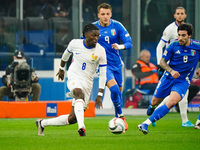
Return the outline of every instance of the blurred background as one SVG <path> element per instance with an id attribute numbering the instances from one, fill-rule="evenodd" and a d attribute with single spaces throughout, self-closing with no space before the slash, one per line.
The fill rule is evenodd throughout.
<path id="1" fill-rule="evenodd" d="M 36 72 L 40 78 L 39 82 L 42 88 L 40 100 L 66 100 L 65 83 L 57 83 L 53 81 L 54 59 L 56 58 L 60 58 L 71 39 L 80 37 L 83 27 L 87 23 L 97 21 L 97 6 L 103 2 L 109 3 L 112 7 L 113 19 L 120 21 L 125 26 L 132 38 L 133 44 L 132 48 L 121 52 L 125 67 L 125 79 L 124 94 L 129 89 L 134 88 L 134 83 L 131 72 L 132 65 L 135 63 L 139 56 L 140 49 L 148 49 L 151 53 L 151 62 L 156 64 L 156 47 L 162 35 L 162 33 L 165 27 L 174 21 L 173 15 L 176 7 L 181 6 L 185 8 L 187 12 L 187 17 L 186 22 L 192 23 L 195 30 L 193 38 L 200 41 L 200 16 L 199 18 L 200 10 L 200 0 L 117 0 L 0 0 L 0 71 L 2 76 L 6 67 L 12 62 L 12 57 L 16 49 L 23 50 L 28 61 L 32 66 L 36 68 Z M 98 79 L 95 77 L 94 90 L 91 95 L 91 99 L 94 100 L 97 92 Z"/>

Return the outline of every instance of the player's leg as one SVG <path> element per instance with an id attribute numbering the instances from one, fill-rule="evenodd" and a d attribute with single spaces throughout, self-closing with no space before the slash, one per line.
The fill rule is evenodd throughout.
<path id="1" fill-rule="evenodd" d="M 115 71 L 112 72 L 114 77 L 114 82 L 112 83 L 117 84 L 118 88 L 119 88 L 119 92 L 117 93 L 119 96 L 120 107 L 122 107 L 123 101 L 122 95 L 123 81 L 123 75 L 122 66 L 119 70 Z M 118 117 L 122 117 L 123 115 L 123 113 L 118 113 Z"/>
<path id="2" fill-rule="evenodd" d="M 163 98 L 158 101 L 158 105 L 157 105 L 153 107 L 151 107 L 151 105 L 148 107 L 147 114 L 148 115 L 152 114 L 154 110 L 155 110 L 161 106 L 165 104 L 166 104 L 166 103 L 169 98 L 169 96 L 165 97 L 163 100 Z M 156 122 L 152 122 L 152 126 L 155 127 L 156 126 Z"/>
<path id="3" fill-rule="evenodd" d="M 74 75 L 73 75 L 68 78 L 67 85 L 70 91 L 70 96 L 74 98 L 75 101 L 73 101 L 72 106 L 74 106 L 74 111 L 78 125 L 78 132 L 80 136 L 85 136 L 85 132 L 84 117 L 84 111 L 89 103 L 89 99 L 92 88 L 92 80 L 91 82 L 87 80 L 81 80 L 78 76 Z"/>
<path id="4" fill-rule="evenodd" d="M 169 99 L 169 96 L 165 97 L 162 101 L 157 107 L 156 109 L 161 106 L 165 104 L 166 104 Z"/>
<path id="5" fill-rule="evenodd" d="M 194 127 L 194 124 L 193 124 L 189 121 L 187 116 L 188 102 L 188 97 L 189 91 L 188 89 L 185 95 L 182 100 L 178 103 L 179 105 L 180 113 L 182 120 L 182 127 Z"/>
<path id="6" fill-rule="evenodd" d="M 153 96 L 152 96 L 150 100 L 150 104 L 147 110 L 147 115 L 150 116 L 154 111 L 163 99 L 164 98 L 157 98 Z"/>
<path id="7" fill-rule="evenodd" d="M 44 136 L 44 128 L 48 126 L 61 126 L 73 124 L 77 122 L 76 119 L 76 117 L 74 111 L 74 107 L 73 105 L 70 113 L 71 114 L 63 115 L 53 118 L 49 119 L 39 119 L 36 121 L 36 125 L 38 128 L 38 135 L 40 136 Z"/>
<path id="8" fill-rule="evenodd" d="M 128 128 L 128 125 L 126 121 L 126 117 L 125 119 L 123 112 L 122 114 L 122 102 L 121 98 L 122 98 L 120 89 L 115 80 L 113 79 L 112 79 L 108 81 L 107 84 L 107 85 L 111 92 L 111 98 L 115 107 L 115 117 L 119 117 L 123 119 L 125 124 L 125 130 L 129 129 Z"/>
<path id="9" fill-rule="evenodd" d="M 187 115 L 188 101 L 187 99 L 188 95 L 188 89 L 185 95 L 182 100 L 178 103 L 180 110 L 180 112 L 182 120 L 182 126 L 185 127 L 194 127 L 194 126 L 188 119 Z M 166 104 L 169 99 L 169 96 L 168 96 L 166 97 L 165 97 L 163 101 L 159 104 L 157 108 L 165 104 Z"/>
<path id="10" fill-rule="evenodd" d="M 182 99 L 186 92 L 189 86 L 188 81 L 181 82 L 178 80 L 170 81 L 167 79 L 166 78 L 166 83 L 161 83 L 157 89 L 157 90 L 154 94 L 153 99 L 152 97 L 152 102 L 156 100 L 157 99 L 155 96 L 159 97 L 161 97 L 161 95 L 166 96 L 165 94 L 169 95 L 168 94 L 170 89 L 171 92 L 170 93 L 169 99 L 166 104 L 163 105 L 156 109 L 150 117 L 145 121 L 142 124 L 138 125 L 138 129 L 144 133 L 145 134 L 149 133 L 148 132 L 148 127 L 151 123 L 156 121 L 160 119 L 166 115 L 172 107 L 178 103 Z M 165 88 L 164 84 L 165 85 L 167 85 L 169 84 L 169 86 Z M 167 82 L 168 84 L 166 84 Z M 164 88 L 166 89 L 163 89 Z"/>
<path id="11" fill-rule="evenodd" d="M 167 96 L 168 95 L 169 95 L 171 87 L 171 81 L 168 81 L 170 80 L 165 77 L 167 76 L 163 76 L 160 80 L 159 83 L 158 83 L 153 96 L 151 98 L 149 102 L 150 105 L 149 106 L 147 110 L 147 115 L 149 116 L 153 113 L 156 108 L 161 102 L 162 100 L 163 102 L 163 98 Z"/>
<path id="12" fill-rule="evenodd" d="M 119 70 L 119 72 L 121 72 L 121 76 L 118 77 L 121 79 L 117 79 L 121 81 L 121 86 L 119 86 L 119 85 L 116 80 L 115 73 L 118 73 L 116 72 L 115 72 L 108 67 L 107 66 L 107 70 L 106 77 L 107 75 L 106 86 L 110 89 L 111 95 L 111 99 L 114 105 L 115 109 L 115 117 L 119 117 L 117 116 L 122 114 L 121 103 L 121 93 L 119 87 L 123 87 L 122 86 L 122 70 Z M 120 73 L 118 74 L 120 75 Z"/>
<path id="13" fill-rule="evenodd" d="M 78 125 L 78 129 L 79 127 L 78 131 L 80 136 L 85 136 L 85 132 L 84 117 L 84 105 L 85 107 L 84 95 L 83 90 L 79 88 L 75 88 L 73 91 L 73 94 L 75 99 L 75 103 L 74 110 Z"/>
<path id="14" fill-rule="evenodd" d="M 118 87 L 119 85 L 120 97 L 120 104 L 122 107 L 123 103 L 122 92 L 123 88 L 124 78 L 123 79 L 124 75 L 124 72 L 123 74 L 124 67 L 122 67 L 122 68 L 117 71 L 114 72 L 115 82 L 116 80 Z M 125 119 L 123 112 L 122 114 L 118 114 L 118 117 L 122 119 L 124 121 L 125 125 L 125 130 L 128 130 L 128 125 L 126 121 L 126 117 Z M 124 66 L 124 64 L 122 65 Z"/>
<path id="15" fill-rule="evenodd" d="M 42 120 L 41 119 L 36 121 L 36 124 L 38 128 L 38 136 L 41 132 L 41 135 L 45 135 L 44 134 L 43 132 L 45 127 L 51 125 L 56 126 L 72 124 L 76 123 L 78 120 L 79 118 L 79 124 L 80 126 L 84 126 L 84 108 L 83 102 L 84 104 L 84 95 L 81 89 L 76 87 L 82 87 L 82 86 L 79 81 L 78 81 L 76 77 L 74 81 L 72 78 L 68 79 L 68 83 L 67 84 L 70 91 L 70 96 L 73 97 L 72 107 L 71 111 L 69 115 L 64 115 L 54 118 L 50 119 L 46 119 Z M 79 134 L 85 135 L 85 130 L 81 129 L 79 133 L 79 131 L 78 129 Z"/>
<path id="16" fill-rule="evenodd" d="M 128 125 L 125 118 L 123 113 L 122 110 L 122 92 L 121 94 L 122 88 L 122 68 L 117 71 L 112 71 L 111 69 L 107 68 L 107 79 L 106 84 L 109 89 L 110 89 L 111 95 L 111 99 L 114 105 L 115 109 L 115 117 L 119 117 L 123 119 L 125 123 L 125 130 L 129 129 L 128 128 Z"/>
<path id="17" fill-rule="evenodd" d="M 115 107 L 115 117 L 118 117 L 118 115 L 122 115 L 121 100 L 121 94 L 120 96 L 121 92 L 119 91 L 119 87 L 117 83 L 114 79 L 112 79 L 108 81 L 107 84 L 107 85 L 110 90 L 111 94 L 111 98 Z"/>
<path id="18" fill-rule="evenodd" d="M 151 103 L 153 96 L 150 98 L 149 104 L 150 103 L 150 105 L 148 107 L 147 111 L 147 115 L 150 116 L 154 111 L 154 110 L 158 108 L 158 105 L 160 105 L 160 101 L 161 102 L 163 98 L 158 99 L 158 97 L 155 101 L 154 99 L 154 103 L 153 101 L 151 105 Z M 155 127 L 156 125 L 156 121 L 154 122 L 152 122 L 152 126 Z M 154 105 L 153 106 L 153 104 L 154 104 Z"/>
<path id="19" fill-rule="evenodd" d="M 181 97 L 177 92 L 173 91 L 172 91 L 170 95 L 169 102 L 168 100 L 167 104 L 165 104 L 156 109 L 150 117 L 141 124 L 138 125 L 138 129 L 144 133 L 145 134 L 149 133 L 148 132 L 148 127 L 151 123 L 159 120 L 167 114 L 172 107 L 178 103 L 181 99 Z M 154 101 L 158 98 L 154 97 L 153 97 L 152 101 L 153 99 Z"/>
<path id="20" fill-rule="evenodd" d="M 199 115 L 194 127 L 196 129 L 200 129 L 200 112 Z"/>
<path id="21" fill-rule="evenodd" d="M 149 118 L 150 121 L 153 122 L 160 119 L 166 115 L 172 107 L 178 103 L 181 99 L 181 96 L 176 91 L 172 91 L 170 94 L 169 101 L 165 104 L 160 107 L 154 111 L 154 112 Z"/>

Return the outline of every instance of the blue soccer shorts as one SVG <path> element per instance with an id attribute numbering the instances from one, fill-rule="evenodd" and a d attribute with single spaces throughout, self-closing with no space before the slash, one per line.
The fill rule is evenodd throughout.
<path id="1" fill-rule="evenodd" d="M 183 98 L 189 86 L 189 81 L 185 79 L 178 79 L 170 78 L 165 75 L 160 79 L 160 80 L 155 90 L 154 95 L 157 98 L 163 98 L 169 95 L 171 91 L 175 91 L 181 96 L 181 100 Z"/>
<path id="2" fill-rule="evenodd" d="M 122 87 L 122 81 L 123 83 L 122 74 L 122 67 L 119 68 L 119 70 L 114 70 L 116 71 L 111 70 L 108 66 L 107 69 L 107 73 L 106 74 L 107 78 L 106 83 L 110 80 L 112 79 L 116 80 L 117 83 L 119 87 Z"/>

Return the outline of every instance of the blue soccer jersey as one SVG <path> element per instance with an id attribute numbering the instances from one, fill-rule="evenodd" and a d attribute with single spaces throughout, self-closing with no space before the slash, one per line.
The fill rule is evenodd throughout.
<path id="1" fill-rule="evenodd" d="M 197 41 L 191 39 L 191 44 L 188 46 L 184 46 L 180 45 L 178 41 L 171 43 L 167 49 L 164 52 L 162 57 L 167 61 L 169 60 L 169 66 L 174 70 L 179 72 L 180 76 L 178 79 L 186 79 L 188 76 L 189 80 L 191 80 L 198 62 L 200 57 L 200 43 Z M 170 73 L 166 72 L 164 74 L 171 78 L 173 78 Z"/>
<path id="2" fill-rule="evenodd" d="M 126 49 L 132 47 L 132 41 L 130 36 L 128 32 L 122 24 L 116 20 L 110 19 L 110 25 L 106 27 L 102 27 L 100 24 L 100 21 L 97 21 L 93 23 L 99 28 L 100 32 L 100 36 L 98 42 L 101 45 L 105 48 L 107 57 L 107 67 L 108 67 L 113 70 L 117 70 L 122 66 L 120 52 L 119 50 L 114 50 L 116 49 L 112 48 L 112 44 L 117 43 L 119 44 L 121 40 L 125 46 Z"/>

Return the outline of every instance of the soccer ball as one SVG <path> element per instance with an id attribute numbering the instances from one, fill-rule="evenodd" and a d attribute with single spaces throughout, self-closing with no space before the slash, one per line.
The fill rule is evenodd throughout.
<path id="1" fill-rule="evenodd" d="M 109 128 L 109 129 L 112 133 L 116 134 L 120 134 L 125 131 L 125 125 L 124 121 L 120 118 L 114 118 L 109 121 L 109 126 L 108 124 Z"/>

